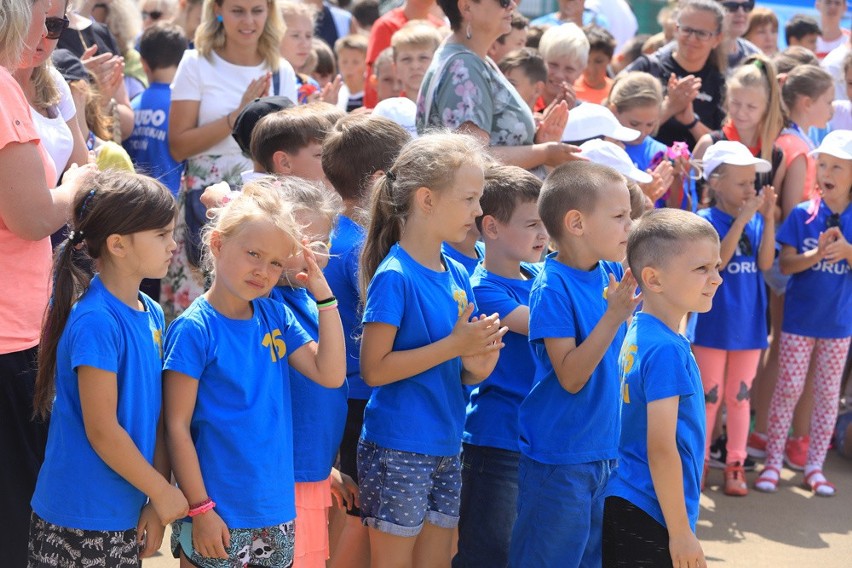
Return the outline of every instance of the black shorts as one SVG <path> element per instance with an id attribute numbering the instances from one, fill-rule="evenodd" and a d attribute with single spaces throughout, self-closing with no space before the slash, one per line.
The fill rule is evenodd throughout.
<path id="1" fill-rule="evenodd" d="M 339 450 L 340 458 L 340 471 L 349 476 L 357 483 L 358 482 L 357 459 L 357 448 L 363 424 L 364 411 L 368 401 L 359 399 L 348 399 L 348 410 L 343 435 Z M 359 507 L 353 506 L 351 509 L 347 510 L 347 514 L 360 518 L 361 514 Z"/>
<path id="2" fill-rule="evenodd" d="M 669 540 L 667 529 L 644 511 L 630 502 L 619 497 L 608 497 L 605 501 L 604 510 L 602 544 L 602 568 L 631 567 L 651 567 L 672 568 L 672 561 L 668 546 Z"/>
<path id="3" fill-rule="evenodd" d="M 96 566 L 110 568 L 141 566 L 136 527 L 121 531 L 104 531 L 75 529 L 58 526 L 46 521 L 33 512 L 30 527 L 28 568 L 45 568 L 59 566 Z"/>

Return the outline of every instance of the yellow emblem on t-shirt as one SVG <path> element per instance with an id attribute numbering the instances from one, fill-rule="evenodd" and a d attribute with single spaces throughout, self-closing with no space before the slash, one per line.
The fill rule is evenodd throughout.
<path id="1" fill-rule="evenodd" d="M 462 315 L 468 304 L 468 300 L 466 295 L 466 291 L 460 288 L 454 287 L 453 292 L 453 297 L 457 304 L 458 308 L 458 316 Z"/>

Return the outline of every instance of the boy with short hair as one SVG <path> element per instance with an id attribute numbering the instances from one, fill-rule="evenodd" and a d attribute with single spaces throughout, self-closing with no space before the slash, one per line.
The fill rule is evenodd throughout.
<path id="1" fill-rule="evenodd" d="M 507 33 L 502 35 L 492 44 L 487 53 L 492 60 L 499 64 L 508 53 L 522 48 L 526 46 L 529 24 L 529 20 L 516 10 L 512 13 L 511 22 L 511 30 Z"/>
<path id="2" fill-rule="evenodd" d="M 177 195 L 184 164 L 173 159 L 169 151 L 168 128 L 171 95 L 170 86 L 187 45 L 187 39 L 180 27 L 169 23 L 161 23 L 148 28 L 141 36 L 139 49 L 143 68 L 150 86 L 130 103 L 134 113 L 134 130 L 123 144 L 138 171 L 156 178 Z"/>
<path id="3" fill-rule="evenodd" d="M 327 179 L 343 199 L 344 209 L 331 233 L 330 259 L 324 274 L 335 294 L 344 331 L 346 348 L 347 381 L 349 385 L 349 409 L 340 450 L 340 471 L 357 480 L 356 450 L 362 427 L 364 409 L 372 391 L 361 378 L 360 369 L 361 304 L 358 271 L 359 259 L 366 234 L 364 222 L 374 180 L 392 165 L 403 146 L 410 140 L 410 136 L 402 127 L 387 119 L 366 114 L 345 116 L 335 126 L 323 142 L 322 166 Z M 347 510 L 346 524 L 336 546 L 340 555 L 352 561 L 369 564 L 369 545 L 367 529 L 361 522 L 359 508 Z M 332 553 L 332 565 L 336 555 L 334 547 Z"/>
<path id="4" fill-rule="evenodd" d="M 420 87 L 424 76 L 432 61 L 433 56 L 440 43 L 441 38 L 435 27 L 430 24 L 420 21 L 413 21 L 404 26 L 392 36 L 391 43 L 394 60 L 394 72 L 402 90 L 398 95 L 404 96 L 416 103 Z"/>
<path id="5" fill-rule="evenodd" d="M 537 209 L 537 201 L 542 183 L 535 175 L 519 167 L 498 165 L 486 170 L 484 191 L 480 201 L 482 215 L 475 220 L 485 243 L 485 257 L 472 274 L 471 283 L 480 313 L 500 313 L 502 322 L 509 327 L 499 361 L 491 375 L 474 389 L 470 397 L 463 436 L 463 460 L 458 552 L 453 561 L 453 568 L 462 568 L 507 566 L 510 541 L 517 509 L 519 452 L 517 419 L 519 406 L 531 389 L 534 377 L 534 359 L 528 340 L 529 326 L 529 297 L 534 279 L 541 269 L 539 262 L 547 244 L 547 235 Z"/>
<path id="6" fill-rule="evenodd" d="M 348 113 L 363 106 L 364 100 L 365 75 L 366 65 L 367 40 L 364 36 L 357 34 L 350 34 L 337 40 L 334 45 L 334 49 L 338 62 L 339 72 L 344 82 L 339 94 L 339 106 Z"/>
<path id="7" fill-rule="evenodd" d="M 643 307 L 633 318 L 621 352 L 622 427 L 617 469 L 608 488 L 604 515 L 603 566 L 668 565 L 706 567 L 706 561 L 694 531 L 699 511 L 700 488 L 704 461 L 705 425 L 705 405 L 701 378 L 688 341 L 677 329 L 688 312 L 704 313 L 710 310 L 713 297 L 722 281 L 718 271 L 721 264 L 719 235 L 708 221 L 692 213 L 672 208 L 649 211 L 639 221 L 628 239 L 627 260 L 642 289 Z"/>
<path id="8" fill-rule="evenodd" d="M 394 65 L 393 48 L 389 46 L 379 54 L 372 67 L 372 73 L 370 77 L 370 81 L 375 92 L 376 96 L 376 103 L 397 96 L 399 92 L 399 86 Z"/>
<path id="9" fill-rule="evenodd" d="M 813 18 L 805 15 L 797 14 L 790 19 L 785 26 L 785 36 L 788 46 L 801 46 L 816 54 L 817 50 L 817 40 L 822 34 L 818 22 Z"/>
<path id="10" fill-rule="evenodd" d="M 816 54 L 819 59 L 823 59 L 829 53 L 849 40 L 850 34 L 850 30 L 842 28 L 842 20 L 847 10 L 847 0 L 816 0 L 815 5 L 820 14 L 820 24 L 822 35 L 817 39 Z"/>
<path id="11" fill-rule="evenodd" d="M 244 181 L 249 181 L 246 177 L 253 178 L 267 174 L 290 175 L 310 180 L 324 182 L 325 178 L 322 168 L 322 144 L 332 125 L 328 119 L 314 109 L 301 106 L 287 109 L 267 115 L 258 122 L 251 135 L 250 150 L 254 166 L 253 174 L 244 177 Z"/>
<path id="12" fill-rule="evenodd" d="M 626 329 L 626 322 L 642 297 L 636 297 L 636 280 L 621 268 L 630 227 L 631 201 L 625 178 L 612 168 L 586 161 L 568 163 L 555 168 L 544 182 L 538 204 L 538 211 L 557 252 L 548 255 L 543 269 L 534 282 L 530 298 L 529 338 L 535 353 L 536 370 L 535 385 L 521 405 L 519 414 L 520 448 L 518 516 L 511 539 L 510 566 L 600 566 L 601 556 L 601 535 L 604 490 L 617 456 L 620 425 L 619 415 L 618 354 Z"/>
<path id="13" fill-rule="evenodd" d="M 587 64 L 582 74 L 574 83 L 575 92 L 578 100 L 599 104 L 607 97 L 614 81 L 608 75 L 608 68 L 613 58 L 616 45 L 616 41 L 610 32 L 597 26 L 589 26 L 583 29 L 589 42 L 589 54 Z"/>
<path id="14" fill-rule="evenodd" d="M 541 96 L 547 79 L 547 69 L 543 59 L 537 50 L 525 47 L 511 52 L 500 61 L 499 68 L 506 78 L 515 88 L 532 111 L 537 101 Z"/>

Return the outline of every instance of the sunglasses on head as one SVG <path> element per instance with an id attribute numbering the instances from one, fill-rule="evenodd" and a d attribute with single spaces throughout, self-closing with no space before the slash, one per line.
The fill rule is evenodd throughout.
<path id="1" fill-rule="evenodd" d="M 62 16 L 64 17 L 49 17 L 45 18 L 45 25 L 47 32 L 45 36 L 48 39 L 54 40 L 59 39 L 61 35 L 68 27 L 70 23 L 68 17 Z"/>
<path id="2" fill-rule="evenodd" d="M 746 2 L 726 1 L 721 3 L 725 10 L 730 13 L 734 13 L 741 8 L 745 13 L 750 13 L 754 9 L 755 5 L 755 0 L 750 0 Z"/>
<path id="3" fill-rule="evenodd" d="M 160 19 L 163 15 L 162 11 L 155 10 L 153 11 L 142 11 L 141 14 L 143 19 L 149 18 L 155 21 Z"/>
<path id="4" fill-rule="evenodd" d="M 828 218 L 826 222 L 826 228 L 831 228 L 836 227 L 841 228 L 840 217 L 840 213 L 832 213 Z"/>
<path id="5" fill-rule="evenodd" d="M 738 244 L 739 251 L 742 255 L 747 256 L 752 256 L 754 251 L 750 240 L 747 235 L 743 232 L 740 237 Z"/>

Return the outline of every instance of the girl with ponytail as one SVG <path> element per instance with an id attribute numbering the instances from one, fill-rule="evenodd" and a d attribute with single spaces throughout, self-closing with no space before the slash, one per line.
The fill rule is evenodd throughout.
<path id="1" fill-rule="evenodd" d="M 109 172 L 99 174 L 74 195 L 70 236 L 56 249 L 53 277 L 53 297 L 44 319 L 34 404 L 36 414 L 51 417 L 46 453 L 33 497 L 29 544 L 29 567 L 89 563 L 107 566 L 134 564 L 159 550 L 165 524 L 185 514 L 189 507 L 182 493 L 170 483 L 170 468 L 163 440 L 161 413 L 162 340 L 165 326 L 162 308 L 138 289 L 142 279 L 164 277 L 176 245 L 173 239 L 176 206 L 170 191 L 154 179 L 134 174 Z"/>

